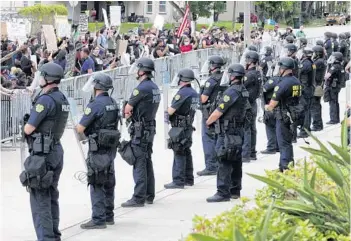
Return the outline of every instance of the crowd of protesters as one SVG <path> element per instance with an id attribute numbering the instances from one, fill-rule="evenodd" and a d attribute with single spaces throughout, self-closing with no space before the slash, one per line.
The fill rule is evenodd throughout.
<path id="1" fill-rule="evenodd" d="M 141 23 L 137 29 L 129 30 L 128 33 L 120 34 L 118 29 L 113 27 L 110 29 L 104 28 L 94 34 L 88 32 L 74 40 L 65 37 L 57 39 L 58 51 L 47 51 L 45 44 L 40 44 L 36 37 L 29 38 L 23 45 L 19 46 L 18 42 L 11 41 L 4 39 L 1 42 L 1 55 L 2 59 L 1 70 L 1 87 L 9 89 L 24 89 L 31 85 L 37 71 L 41 65 L 52 61 L 60 65 L 69 76 L 77 76 L 107 69 L 112 69 L 120 66 L 132 64 L 137 59 L 141 57 L 147 57 L 155 59 L 167 56 L 175 55 L 201 49 L 212 48 L 231 48 L 241 46 L 244 40 L 243 30 L 233 32 L 227 31 L 226 27 L 220 27 L 214 26 L 210 28 L 204 26 L 198 31 L 193 31 L 189 28 L 185 28 L 181 34 L 178 34 L 178 28 L 158 30 L 154 27 L 145 29 Z M 263 41 L 269 41 L 273 39 L 284 39 L 287 35 L 291 35 L 295 38 L 291 28 L 287 28 L 283 34 L 278 31 L 279 27 L 277 24 L 272 31 L 266 31 L 262 28 L 257 28 L 251 31 L 251 39 L 254 44 L 259 45 Z M 119 54 L 118 47 L 120 40 L 127 40 L 127 47 L 123 54 Z M 70 54 L 74 60 L 73 66 L 69 66 L 67 57 Z M 303 35 L 303 29 L 301 28 L 297 35 Z M 30 57 L 36 55 L 36 62 Z M 8 94 L 1 90 L 1 93 Z M 72 36 L 76 35 L 72 32 Z"/>

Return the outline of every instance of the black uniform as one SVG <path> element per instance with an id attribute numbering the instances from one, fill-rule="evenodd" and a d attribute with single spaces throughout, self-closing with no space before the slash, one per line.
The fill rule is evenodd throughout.
<path id="1" fill-rule="evenodd" d="M 293 138 L 292 127 L 293 122 L 297 121 L 302 118 L 296 113 L 301 113 L 295 109 L 299 106 L 299 99 L 301 95 L 301 84 L 299 80 L 292 75 L 288 75 L 283 77 L 282 77 L 278 84 L 275 88 L 273 93 L 272 100 L 280 102 L 278 106 L 275 110 L 276 118 L 276 132 L 278 144 L 280 152 L 280 158 L 279 167 L 281 171 L 288 168 L 289 163 L 293 161 L 293 149 L 292 142 Z"/>
<path id="2" fill-rule="evenodd" d="M 90 191 L 92 206 L 92 220 L 93 224 L 99 226 L 114 221 L 114 200 L 115 178 L 114 160 L 116 156 L 117 145 L 111 145 L 111 143 L 106 143 L 102 142 L 102 136 L 111 135 L 117 137 L 119 134 L 118 130 L 119 112 L 118 106 L 114 99 L 109 96 L 107 92 L 104 92 L 95 97 L 93 101 L 89 103 L 79 124 L 86 127 L 84 134 L 89 138 L 89 148 L 87 165 L 88 167 L 88 182 L 90 185 Z M 117 140 L 113 143 L 116 143 L 120 140 Z"/>
<path id="3" fill-rule="evenodd" d="M 311 109 L 312 125 L 312 131 L 319 131 L 323 129 L 322 113 L 321 98 L 323 94 L 322 91 L 326 69 L 327 66 L 325 61 L 324 58 L 319 58 L 314 61 L 314 65 L 316 66 L 316 76 L 315 78 L 316 90 L 312 99 Z"/>
<path id="4" fill-rule="evenodd" d="M 202 139 L 203 149 L 205 157 L 205 170 L 212 172 L 216 172 L 218 164 L 217 163 L 217 159 L 215 153 L 215 149 L 216 139 L 212 129 L 207 129 L 206 125 L 206 121 L 211 113 L 214 111 L 225 89 L 224 87 L 220 86 L 220 82 L 223 74 L 224 73 L 219 71 L 212 74 L 210 78 L 206 82 L 203 90 L 201 94 L 209 97 L 207 103 L 203 104 L 202 107 L 203 118 L 202 119 Z"/>
<path id="5" fill-rule="evenodd" d="M 268 64 L 266 63 L 273 62 L 273 57 L 269 55 L 270 56 L 265 56 L 261 59 L 260 64 L 261 69 L 262 67 L 263 80 L 264 84 L 268 79 L 266 76 L 268 71 Z"/>
<path id="6" fill-rule="evenodd" d="M 305 114 L 304 116 L 303 125 L 301 130 L 299 134 L 299 137 L 304 137 L 302 138 L 308 137 L 308 135 L 304 129 L 310 131 L 311 121 L 311 105 L 312 99 L 314 92 L 314 81 L 315 75 L 314 67 L 312 59 L 307 57 L 302 59 L 300 64 L 299 67 L 299 80 L 301 81 L 302 85 L 302 93 L 301 104 L 303 105 Z"/>
<path id="7" fill-rule="evenodd" d="M 133 112 L 131 118 L 132 123 L 129 130 L 132 142 L 132 146 L 133 152 L 136 158 L 136 161 L 133 168 L 133 176 L 135 184 L 134 192 L 132 200 L 143 205 L 145 201 L 152 202 L 155 196 L 155 181 L 152 161 L 151 157 L 154 137 L 156 132 L 156 120 L 155 122 L 156 113 L 158 109 L 160 101 L 160 92 L 158 86 L 149 78 L 140 82 L 140 83 L 134 90 L 128 102 L 129 105 L 133 107 Z"/>
<path id="8" fill-rule="evenodd" d="M 267 140 L 267 149 L 261 152 L 264 154 L 275 154 L 279 149 L 277 141 L 276 132 L 276 120 L 275 116 L 273 112 L 265 111 L 264 110 L 263 122 L 265 125 Z M 263 85 L 263 100 L 265 104 L 269 104 L 270 101 L 272 97 L 275 86 L 277 86 L 280 80 L 280 78 L 278 77 L 274 77 L 270 79 Z"/>
<path id="9" fill-rule="evenodd" d="M 219 120 L 220 130 L 216 145 L 216 151 L 219 162 L 219 166 L 217 176 L 217 194 L 222 197 L 229 198 L 233 195 L 240 195 L 242 174 L 242 163 L 241 158 L 242 145 L 244 137 L 244 131 L 243 127 L 245 122 L 246 112 L 249 106 L 248 100 L 249 94 L 243 85 L 239 83 L 234 83 L 224 93 L 222 98 L 219 103 L 217 110 L 223 114 Z"/>
<path id="10" fill-rule="evenodd" d="M 192 142 L 192 136 L 193 130 L 192 123 L 193 123 L 196 110 L 199 104 L 199 94 L 191 87 L 191 83 L 180 88 L 176 95 L 174 97 L 172 101 L 171 107 L 176 110 L 174 114 L 170 116 L 170 120 L 172 127 L 170 133 L 174 133 L 174 137 L 178 136 L 179 140 L 174 140 L 178 138 L 172 138 L 170 134 L 170 137 L 175 141 L 170 145 L 174 153 L 174 157 L 172 173 L 173 184 L 179 187 L 184 187 L 185 184 L 191 186 L 194 184 L 193 165 L 191 150 Z M 180 138 L 179 136 L 179 132 L 181 132 L 185 135 Z"/>
<path id="11" fill-rule="evenodd" d="M 244 85 L 249 93 L 249 101 L 251 106 L 251 110 L 246 113 L 247 115 L 245 123 L 244 132 L 244 140 L 242 150 L 242 158 L 246 160 L 256 159 L 256 142 L 257 132 L 256 128 L 257 108 L 257 103 L 256 101 L 260 94 L 261 86 L 262 85 L 261 74 L 256 68 L 257 67 L 253 67 L 248 69 L 244 78 Z"/>
<path id="12" fill-rule="evenodd" d="M 37 237 L 39 241 L 60 240 L 61 234 L 59 230 L 59 205 L 58 200 L 59 198 L 58 183 L 63 166 L 63 149 L 60 142 L 62 136 L 66 125 L 69 113 L 69 104 L 66 98 L 58 88 L 54 87 L 46 93 L 38 96 L 33 105 L 28 123 L 36 128 L 35 132 L 28 138 L 28 143 L 30 154 L 30 158 L 41 158 L 45 157 L 47 175 L 52 175 L 52 180 L 48 183 L 46 188 L 31 188 L 30 195 L 30 200 L 32 215 Z M 39 151 L 36 143 L 42 143 L 39 146 Z"/>
<path id="13" fill-rule="evenodd" d="M 340 123 L 340 109 L 338 100 L 338 96 L 340 91 L 342 87 L 342 82 L 339 80 L 342 80 L 343 68 L 340 62 L 335 62 L 337 63 L 332 64 L 329 70 L 328 71 L 331 75 L 328 80 L 325 81 L 324 96 L 324 100 L 325 102 L 329 102 L 329 108 L 330 120 L 327 124 L 335 124 Z"/>

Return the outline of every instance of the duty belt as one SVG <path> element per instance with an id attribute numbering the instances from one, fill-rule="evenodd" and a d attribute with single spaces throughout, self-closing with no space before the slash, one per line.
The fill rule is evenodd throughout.
<path id="1" fill-rule="evenodd" d="M 220 122 L 218 121 L 216 121 L 214 125 L 215 127 L 215 132 L 216 134 L 225 133 L 225 132 L 230 130 L 231 129 L 240 128 L 244 127 L 244 122 L 240 122 L 234 121 L 225 120 Z"/>
<path id="2" fill-rule="evenodd" d="M 191 126 L 192 124 L 191 118 L 188 114 L 188 116 L 182 116 L 176 115 L 178 116 L 172 117 L 175 119 L 171 121 L 171 126 L 174 127 L 182 127 Z"/>

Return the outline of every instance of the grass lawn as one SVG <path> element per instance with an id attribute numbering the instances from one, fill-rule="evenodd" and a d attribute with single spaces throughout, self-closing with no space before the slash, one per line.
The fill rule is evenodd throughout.
<path id="1" fill-rule="evenodd" d="M 133 29 L 139 26 L 139 23 L 122 23 L 120 33 L 127 33 L 129 29 Z M 218 21 L 220 22 L 216 22 L 213 26 L 224 27 L 226 27 L 227 31 L 233 31 L 232 21 Z M 104 27 L 104 22 L 97 22 L 95 23 L 90 23 L 88 24 L 88 28 L 90 32 L 95 32 L 100 29 Z M 325 26 L 325 20 L 323 19 L 316 19 L 307 24 L 304 24 L 304 27 L 312 27 Z M 174 28 L 174 24 L 165 23 L 165 29 L 169 29 Z M 235 30 L 239 30 L 242 26 L 244 24 L 238 23 L 236 23 L 234 28 Z M 144 23 L 144 29 L 151 28 L 153 24 L 151 23 Z M 288 25 L 282 22 L 283 23 L 279 23 L 280 30 L 281 29 L 285 29 Z M 197 30 L 200 30 L 202 26 L 204 26 L 208 27 L 208 25 L 204 24 L 197 24 L 196 27 Z M 272 25 L 265 25 L 265 29 L 272 29 L 275 27 Z"/>

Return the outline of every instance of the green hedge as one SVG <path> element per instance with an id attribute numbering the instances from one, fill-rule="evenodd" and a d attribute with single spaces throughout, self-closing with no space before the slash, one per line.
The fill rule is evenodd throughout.
<path id="1" fill-rule="evenodd" d="M 235 206 L 231 211 L 225 212 L 212 219 L 196 216 L 193 221 L 194 233 L 187 237 L 186 241 L 266 241 L 270 240 L 279 241 L 346 241 L 350 240 L 350 160 L 350 153 L 346 143 L 347 134 L 345 122 L 342 127 L 341 146 L 330 143 L 328 147 L 316 138 L 311 136 L 319 144 L 319 149 L 303 148 L 312 155 L 309 161 L 301 161 L 293 168 L 283 173 L 276 171 L 266 171 L 266 176 L 249 175 L 267 184 L 264 188 L 258 191 L 255 198 L 256 204 L 254 208 L 249 208 L 247 204 L 248 200 L 242 197 L 242 204 Z"/>
<path id="2" fill-rule="evenodd" d="M 68 11 L 66 7 L 66 6 L 60 4 L 48 5 L 37 4 L 37 5 L 30 6 L 21 8 L 18 12 L 20 15 L 25 16 L 34 16 L 32 17 L 42 18 L 46 16 L 55 15 L 68 15 Z"/>

